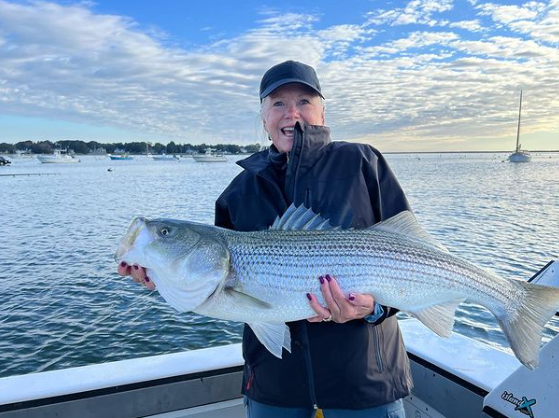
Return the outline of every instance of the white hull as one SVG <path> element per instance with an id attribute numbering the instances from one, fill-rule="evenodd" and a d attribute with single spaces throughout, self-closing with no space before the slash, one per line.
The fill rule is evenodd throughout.
<path id="1" fill-rule="evenodd" d="M 528 152 L 524 151 L 520 151 L 514 153 L 509 156 L 509 161 L 512 162 L 528 162 L 531 160 L 531 156 Z"/>
<path id="2" fill-rule="evenodd" d="M 78 159 L 73 157 L 67 156 L 56 156 L 44 155 L 42 156 L 37 156 L 37 159 L 42 163 L 52 163 L 61 164 L 74 163 L 78 163 L 81 161 Z"/>
<path id="3" fill-rule="evenodd" d="M 192 158 L 197 162 L 205 163 L 216 162 L 226 162 L 227 160 L 228 159 L 224 156 L 216 156 L 200 155 L 196 155 Z"/>
<path id="4" fill-rule="evenodd" d="M 174 156 L 163 155 L 155 156 L 157 155 L 152 155 L 151 158 L 155 161 L 178 161 L 176 157 Z"/>

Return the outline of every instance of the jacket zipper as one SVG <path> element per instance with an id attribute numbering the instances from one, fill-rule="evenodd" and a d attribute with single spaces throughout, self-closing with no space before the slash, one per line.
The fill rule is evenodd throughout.
<path id="1" fill-rule="evenodd" d="M 375 341 L 375 355 L 379 372 L 383 372 L 383 363 L 382 354 L 380 348 L 380 331 L 378 326 L 373 326 L 373 337 Z"/>

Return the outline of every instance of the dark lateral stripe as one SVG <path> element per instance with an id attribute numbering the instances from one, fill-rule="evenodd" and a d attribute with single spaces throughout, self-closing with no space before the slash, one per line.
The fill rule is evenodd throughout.
<path id="1" fill-rule="evenodd" d="M 477 386 L 447 371 L 420 357 L 408 352 L 408 356 L 411 360 L 420 365 L 429 369 L 451 381 L 456 383 L 463 387 L 480 396 L 485 397 L 489 392 L 484 389 Z"/>
<path id="2" fill-rule="evenodd" d="M 21 410 L 54 404 L 90 398 L 140 389 L 188 381 L 237 372 L 242 372 L 244 366 L 236 366 L 228 368 L 214 370 L 182 375 L 136 383 L 93 390 L 71 394 L 64 395 L 32 400 L 0 405 L 0 413 L 11 411 Z"/>

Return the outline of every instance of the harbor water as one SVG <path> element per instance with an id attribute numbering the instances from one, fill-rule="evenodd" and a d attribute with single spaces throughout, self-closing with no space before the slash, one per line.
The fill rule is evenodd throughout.
<path id="1" fill-rule="evenodd" d="M 177 313 L 155 292 L 149 292 L 129 279 L 118 276 L 113 258 L 117 242 L 134 216 L 178 218 L 213 224 L 214 201 L 240 169 L 234 162 L 241 157 L 229 156 L 229 162 L 212 164 L 196 163 L 190 158 L 167 162 L 138 157 L 131 161 L 110 161 L 108 157 L 82 157 L 79 164 L 40 164 L 36 158 L 9 157 L 13 165 L 0 169 L 0 377 L 93 364 L 240 342 L 243 325 L 187 313 Z M 406 193 L 420 223 L 452 252 L 502 276 L 527 280 L 550 260 L 559 258 L 559 153 L 535 153 L 529 164 L 513 164 L 506 161 L 507 154 L 434 154 L 392 154 L 386 156 Z M 459 307 L 455 331 L 507 351 L 509 346 L 492 315 L 481 307 L 465 303 Z M 559 321 L 555 317 L 546 327 L 544 341 L 559 332 Z"/>

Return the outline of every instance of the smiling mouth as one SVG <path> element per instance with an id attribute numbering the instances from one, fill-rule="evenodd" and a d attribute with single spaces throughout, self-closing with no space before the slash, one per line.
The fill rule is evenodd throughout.
<path id="1" fill-rule="evenodd" d="M 281 129 L 281 132 L 286 136 L 293 137 L 294 133 L 294 126 L 290 126 L 292 127 L 285 127 Z"/>

